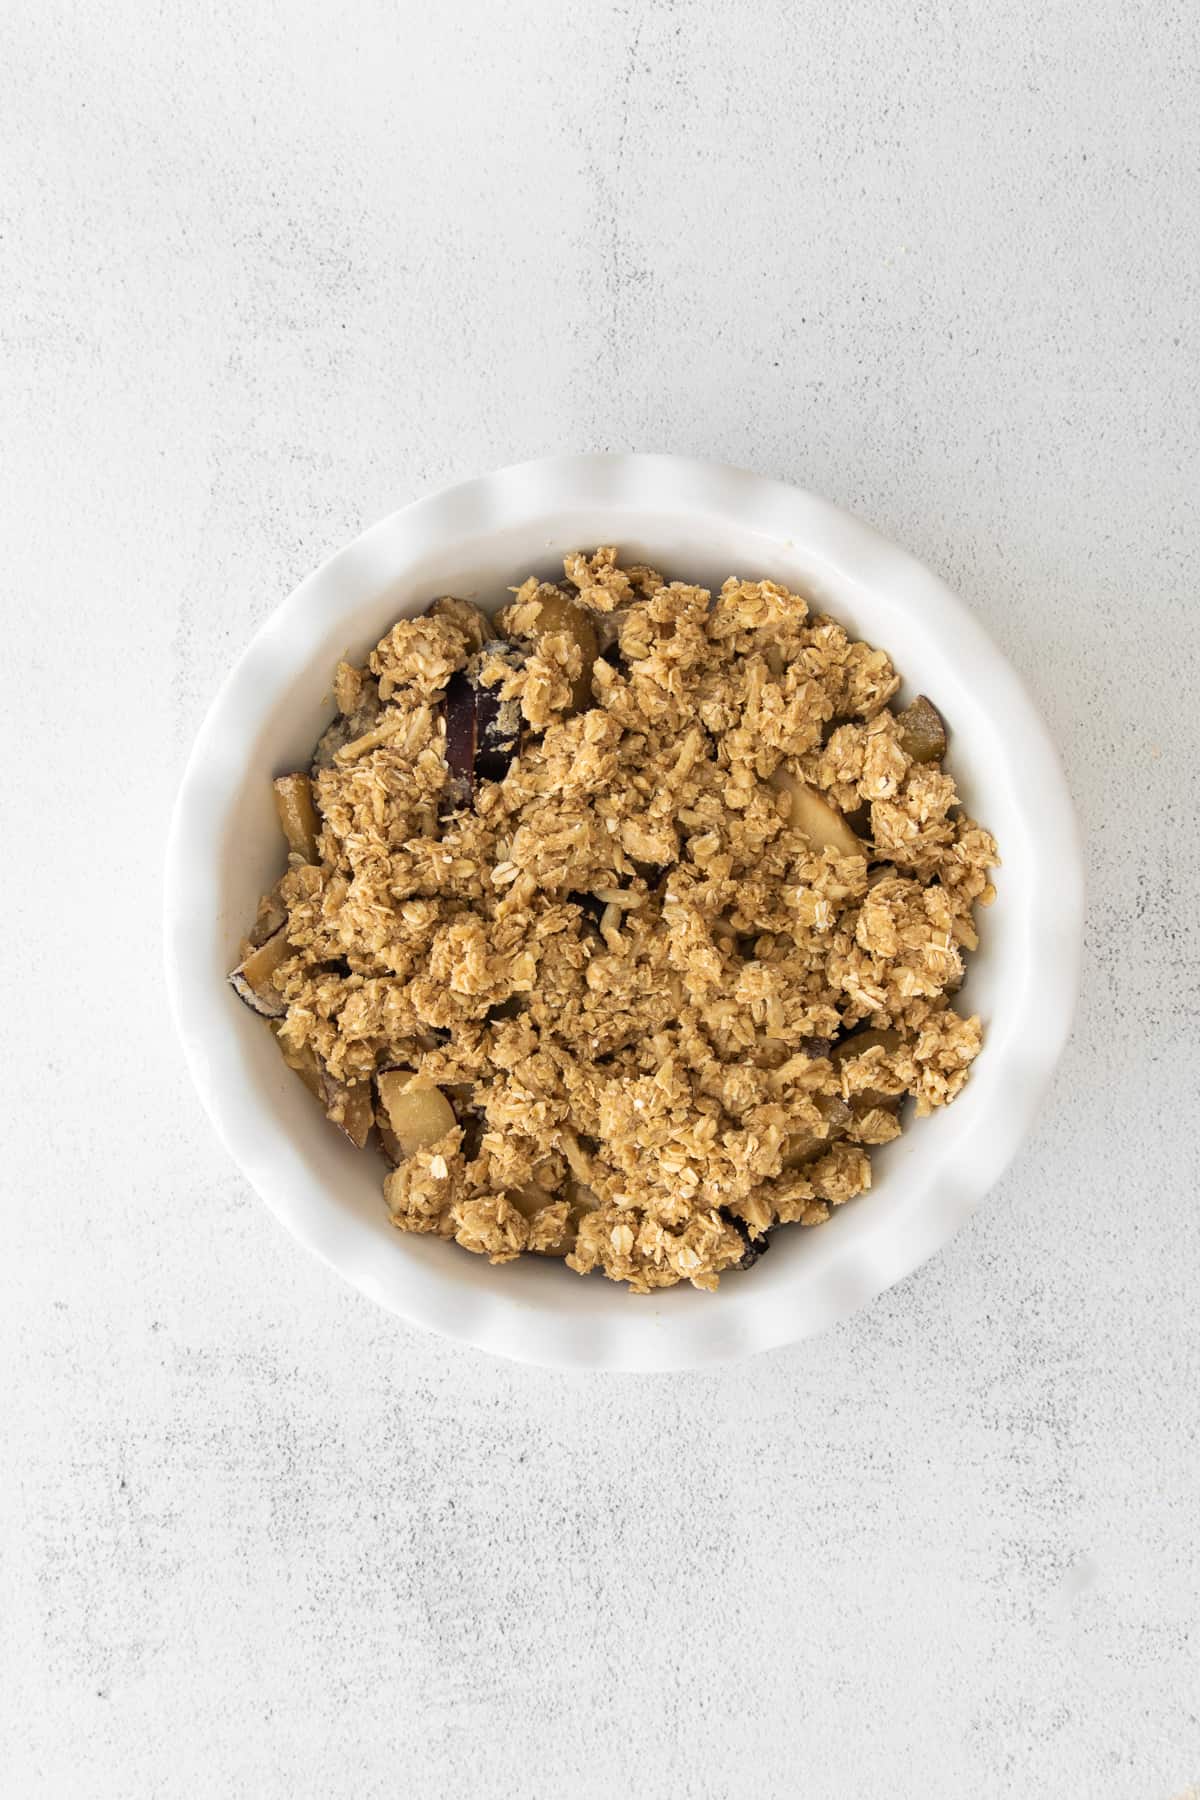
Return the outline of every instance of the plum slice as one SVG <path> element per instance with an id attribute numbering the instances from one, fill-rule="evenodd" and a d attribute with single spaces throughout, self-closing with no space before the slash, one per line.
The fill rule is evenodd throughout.
<path id="1" fill-rule="evenodd" d="M 552 633 L 565 633 L 580 650 L 582 664 L 581 671 L 573 685 L 573 704 L 576 711 L 586 710 L 592 703 L 592 670 L 599 653 L 598 635 L 593 618 L 569 593 L 544 585 L 535 601 L 536 611 L 533 628 L 535 642 Z"/>
<path id="2" fill-rule="evenodd" d="M 781 766 L 771 778 L 771 785 L 788 797 L 790 827 L 803 834 L 816 849 L 830 848 L 839 856 L 865 855 L 864 846 L 839 810 L 814 787 Z"/>
<path id="3" fill-rule="evenodd" d="M 391 1070 L 380 1073 L 376 1078 L 379 1105 L 388 1127 L 388 1143 L 406 1157 L 438 1141 L 454 1128 L 457 1122 L 453 1108 L 438 1087 L 406 1070 Z"/>
<path id="4" fill-rule="evenodd" d="M 446 688 L 443 703 L 445 730 L 445 758 L 450 777 L 450 794 L 454 806 L 469 806 L 473 800 L 475 775 L 476 727 L 475 689 L 466 673 L 459 671 L 451 676 Z"/>
<path id="5" fill-rule="evenodd" d="M 823 1127 L 818 1130 L 808 1130 L 790 1133 L 784 1145 L 783 1167 L 788 1170 L 799 1168 L 822 1153 L 834 1142 L 844 1135 L 852 1120 L 851 1108 L 838 1096 L 819 1096 L 815 1103 L 823 1121 Z"/>
<path id="6" fill-rule="evenodd" d="M 276 809 L 282 829 L 290 850 L 302 858 L 305 863 L 314 864 L 319 861 L 317 846 L 320 824 L 314 804 L 312 782 L 306 773 L 294 773 L 278 777 L 273 784 Z"/>
<path id="7" fill-rule="evenodd" d="M 374 1119 L 370 1081 L 347 1084 L 332 1077 L 310 1045 L 297 1049 L 287 1045 L 278 1035 L 278 1027 L 273 1028 L 284 1061 L 321 1105 L 330 1121 L 360 1150 L 365 1147 Z"/>
<path id="8" fill-rule="evenodd" d="M 491 643 L 468 663 L 466 670 L 454 673 L 447 684 L 443 704 L 446 735 L 445 756 L 450 775 L 450 792 L 454 806 L 471 806 L 479 780 L 502 781 L 519 747 L 519 710 L 515 702 L 500 700 L 498 684 L 487 686 L 479 678 L 484 663 L 499 657 L 516 667 L 519 653 L 507 644 Z"/>
<path id="9" fill-rule="evenodd" d="M 481 687 L 476 690 L 475 710 L 476 726 L 475 774 L 477 780 L 501 781 L 518 750 L 519 729 L 513 704 L 500 701 L 496 689 Z"/>
<path id="10" fill-rule="evenodd" d="M 919 695 L 911 704 L 897 715 L 901 747 L 914 762 L 927 763 L 941 760 L 945 755 L 947 747 L 947 735 L 945 723 L 939 711 L 925 695 Z"/>
<path id="11" fill-rule="evenodd" d="M 282 880 L 270 892 L 262 896 L 259 902 L 256 919 L 246 941 L 248 949 L 258 949 L 286 923 L 288 914 L 281 892 Z"/>
<path id="12" fill-rule="evenodd" d="M 326 1072 L 323 1081 L 323 1093 L 326 1115 L 357 1149 L 365 1148 L 374 1120 L 374 1112 L 370 1081 L 362 1081 L 348 1085 L 336 1080 Z"/>
<path id="13" fill-rule="evenodd" d="M 230 974 L 229 980 L 238 996 L 245 1004 L 262 1017 L 278 1018 L 286 1012 L 286 1003 L 274 985 L 272 978 L 291 952 L 285 928 L 280 928 L 262 944 L 253 950 Z"/>

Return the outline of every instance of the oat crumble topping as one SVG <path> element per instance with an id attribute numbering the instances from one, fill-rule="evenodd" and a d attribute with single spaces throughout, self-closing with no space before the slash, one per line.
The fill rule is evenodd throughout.
<path id="1" fill-rule="evenodd" d="M 973 908 L 991 901 L 996 844 L 958 805 L 941 717 L 925 698 L 894 711 L 899 679 L 888 658 L 772 581 L 726 580 L 718 595 L 618 561 L 613 546 L 566 556 L 563 584 L 525 580 L 494 622 L 462 599 L 446 598 L 390 628 L 361 669 L 340 664 L 333 684 L 339 717 L 318 745 L 312 770 L 275 783 L 290 866 L 260 907 L 233 985 L 270 1022 L 284 1056 L 356 1145 L 376 1138 L 391 1164 L 383 1195 L 398 1228 L 439 1234 L 498 1263 L 534 1251 L 647 1292 L 686 1280 L 703 1289 L 760 1255 L 776 1225 L 817 1225 L 871 1183 L 870 1151 L 898 1135 L 907 1098 L 920 1116 L 954 1099 L 980 1046 L 980 1023 L 951 1006 L 976 935 Z"/>

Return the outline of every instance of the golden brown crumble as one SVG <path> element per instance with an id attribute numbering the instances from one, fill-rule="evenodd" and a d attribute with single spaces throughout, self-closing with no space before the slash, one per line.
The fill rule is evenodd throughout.
<path id="1" fill-rule="evenodd" d="M 716 597 L 601 549 L 566 557 L 564 584 L 526 580 L 494 623 L 463 599 L 438 599 L 423 617 L 397 621 L 360 669 L 342 663 L 333 682 L 339 717 L 318 745 L 312 772 L 275 783 L 290 864 L 245 942 L 234 985 L 270 1021 L 284 1055 L 354 1143 L 376 1136 L 392 1164 L 383 1192 L 397 1227 L 442 1235 L 499 1263 L 535 1251 L 648 1291 L 684 1281 L 715 1289 L 721 1271 L 751 1262 L 778 1223 L 818 1224 L 871 1183 L 870 1149 L 897 1136 L 906 1097 L 922 1115 L 955 1097 L 980 1046 L 980 1023 L 950 1005 L 976 937 L 972 908 L 993 899 L 994 840 L 959 808 L 940 717 L 927 700 L 893 711 L 899 680 L 887 658 L 774 582 L 727 580 Z"/>

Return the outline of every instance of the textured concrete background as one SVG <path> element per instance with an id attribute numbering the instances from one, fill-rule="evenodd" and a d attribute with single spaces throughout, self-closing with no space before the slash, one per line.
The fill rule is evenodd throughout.
<path id="1" fill-rule="evenodd" d="M 1200 1779 L 1200 1216 L 1197 1209 L 1196 694 L 1200 678 L 1198 13 L 1171 0 L 848 0 L 249 5 L 94 2 L 6 9 L 0 28 L 0 268 L 5 885 L 0 1790 L 7 1797 L 462 1797 L 1167 1800 Z M 165 1015 L 157 941 L 163 830 L 187 746 L 217 681 L 259 620 L 331 548 L 415 493 L 532 453 L 610 446 L 698 452 L 800 481 L 861 512 L 949 577 L 1031 682 L 1062 746 L 1090 840 L 1091 904 L 1080 1024 L 1039 1128 L 976 1222 L 932 1265 L 826 1339 L 713 1375 L 613 1380 L 527 1371 L 412 1334 L 340 1284 L 286 1239 L 223 1156 L 190 1093 Z"/>

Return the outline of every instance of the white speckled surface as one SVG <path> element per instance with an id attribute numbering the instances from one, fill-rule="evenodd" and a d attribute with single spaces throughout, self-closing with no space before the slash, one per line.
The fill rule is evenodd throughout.
<path id="1" fill-rule="evenodd" d="M 1200 1305 L 1197 1300 L 1196 693 L 1200 658 L 1197 13 L 1184 5 L 784 3 L 199 6 L 112 1 L 7 14 L 0 138 L 0 412 L 5 470 L 0 566 L 7 642 L 4 1203 L 0 1782 L 6 1797 L 670 1797 L 1169 1800 L 1200 1779 Z M 166 1020 L 157 953 L 162 833 L 186 747 L 221 673 L 257 622 L 322 555 L 409 495 L 542 449 L 667 448 L 744 463 L 821 490 L 906 544 L 952 580 L 1031 682 L 1062 746 L 1090 840 L 1092 896 L 1080 1024 L 1039 1129 L 1007 1179 L 946 1255 L 830 1337 L 714 1375 L 601 1380 L 510 1367 L 406 1331 L 302 1255 L 233 1173 L 193 1101 Z"/>

